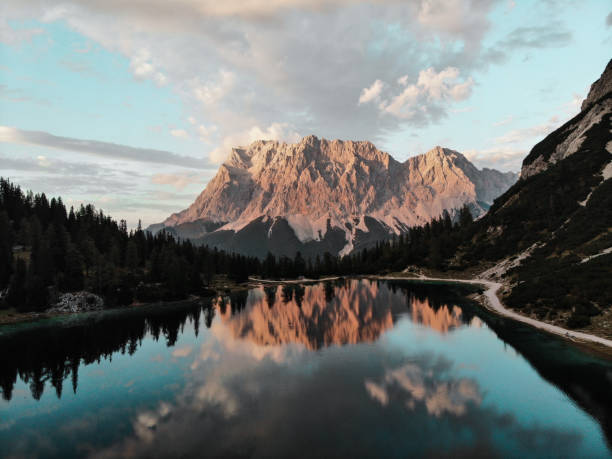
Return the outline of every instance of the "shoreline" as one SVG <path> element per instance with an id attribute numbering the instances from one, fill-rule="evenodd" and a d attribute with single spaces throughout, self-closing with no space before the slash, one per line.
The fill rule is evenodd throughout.
<path id="1" fill-rule="evenodd" d="M 420 275 L 412 277 L 402 276 L 374 275 L 367 275 L 363 276 L 333 276 L 316 279 L 309 278 L 284 280 L 262 279 L 250 276 L 245 284 L 237 287 L 241 290 L 255 284 L 272 284 L 276 285 L 289 284 L 304 284 L 331 281 L 349 277 L 388 280 L 428 281 L 454 283 L 462 283 L 487 287 L 479 300 L 483 307 L 499 315 L 528 325 L 535 328 L 558 336 L 578 345 L 598 345 L 606 347 L 608 353 L 612 348 L 612 340 L 588 333 L 571 330 L 522 315 L 505 307 L 497 295 L 498 290 L 502 287 L 502 283 L 496 282 L 481 278 L 468 279 L 431 277 Z M 12 314 L 11 320 L 6 320 L 6 317 L 0 318 L 0 327 L 25 322 L 31 322 L 61 316 L 82 314 L 82 311 L 72 313 L 52 312 L 36 312 Z M 122 309 L 127 310 L 167 303 L 162 301 L 147 303 L 136 303 L 126 307 L 108 309 Z M 205 297 L 191 295 L 183 300 L 178 300 L 176 302 L 200 300 Z"/>
<path id="2" fill-rule="evenodd" d="M 524 323 L 533 327 L 564 338 L 576 344 L 597 344 L 612 349 L 612 340 L 604 338 L 588 333 L 570 330 L 528 317 L 506 308 L 497 295 L 497 291 L 501 288 L 503 284 L 496 282 L 480 278 L 469 279 L 447 278 L 437 278 L 424 276 L 414 277 L 383 276 L 374 277 L 379 279 L 400 280 L 435 281 L 457 283 L 465 283 L 475 285 L 481 285 L 487 287 L 483 294 L 486 300 L 482 302 L 486 308 L 502 316 Z"/>

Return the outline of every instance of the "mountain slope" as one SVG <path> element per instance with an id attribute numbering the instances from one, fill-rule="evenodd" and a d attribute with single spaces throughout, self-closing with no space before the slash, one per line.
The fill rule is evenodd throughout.
<path id="1" fill-rule="evenodd" d="M 612 301 L 612 184 L 612 60 L 599 80 L 593 85 L 580 113 L 536 145 L 524 160 L 520 180 L 495 201 L 488 214 L 477 223 L 477 230 L 473 239 L 464 245 L 458 256 L 459 263 L 487 260 L 499 263 L 487 272 L 490 276 L 504 277 L 509 288 L 506 293 L 507 304 L 526 313 L 564 325 L 575 327 L 588 326 L 593 316 L 593 327 L 610 321 Z M 607 336 L 612 335 L 612 322 L 607 330 L 602 333 Z"/>
<path id="2" fill-rule="evenodd" d="M 483 214 L 495 198 L 516 181 L 516 174 L 487 169 L 479 170 L 458 152 L 439 147 L 401 163 L 369 142 L 331 141 L 308 135 L 299 143 L 289 144 L 272 141 L 258 141 L 245 148 L 236 148 L 204 190 L 190 207 L 169 217 L 160 225 L 152 226 L 151 231 L 164 227 L 179 236 L 197 239 L 203 243 L 262 257 L 269 251 L 279 255 L 293 256 L 299 249 L 304 255 L 311 256 L 328 251 L 333 254 L 343 254 L 404 231 L 410 226 L 421 225 L 440 215 L 446 210 L 452 212 L 467 203 L 477 215 Z"/>

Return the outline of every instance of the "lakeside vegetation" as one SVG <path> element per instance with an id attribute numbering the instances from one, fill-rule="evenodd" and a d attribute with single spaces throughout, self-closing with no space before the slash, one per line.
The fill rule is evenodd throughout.
<path id="1" fill-rule="evenodd" d="M 424 262 L 435 268 L 441 268 L 445 260 L 468 234 L 472 219 L 467 206 L 460 211 L 458 221 L 453 223 L 448 213 L 391 241 L 377 243 L 375 247 L 341 258 L 328 253 L 306 261 L 299 252 L 293 259 L 269 254 L 264 260 L 194 245 L 188 240 L 178 240 L 164 231 L 154 235 L 141 229 L 140 223 L 135 231 L 128 231 L 125 220 L 117 222 L 90 204 L 67 210 L 61 198 L 47 198 L 45 194 L 24 193 L 19 186 L 0 178 L 0 289 L 6 292 L 0 306 L 13 307 L 22 312 L 45 310 L 55 302 L 60 292 L 85 290 L 101 295 L 109 307 L 127 305 L 135 301 L 145 302 L 181 299 L 190 294 L 205 294 L 215 276 L 222 275 L 235 282 L 245 282 L 250 274 L 275 279 L 306 277 L 315 279 L 326 275 L 372 274 L 388 269 L 401 269 L 407 265 Z"/>
<path id="2" fill-rule="evenodd" d="M 185 298 L 189 293 L 201 294 L 215 275 L 226 275 L 229 279 L 239 282 L 245 280 L 249 272 L 256 271 L 260 263 L 256 259 L 204 247 L 195 247 L 190 241 L 178 241 L 166 233 L 153 235 L 142 230 L 140 224 L 135 231 L 128 231 L 125 220 L 118 222 L 90 205 L 67 209 L 60 198 L 49 199 L 43 194 L 24 193 L 19 186 L 0 178 L 0 291 L 4 290 L 3 307 L 15 307 L 20 312 L 45 310 L 56 301 L 60 292 L 87 290 L 103 297 L 106 305 L 110 307 L 130 304 L 134 301 L 144 302 Z"/>
<path id="3" fill-rule="evenodd" d="M 590 191 L 597 185 L 597 173 L 608 159 L 602 150 L 596 150 L 598 138 L 589 138 L 586 145 L 593 146 L 533 177 L 519 182 L 497 200 L 484 218 L 474 221 L 467 205 L 459 210 L 454 221 L 447 212 L 423 226 L 411 228 L 406 233 L 344 257 L 327 254 L 306 260 L 298 251 L 293 259 L 269 254 L 263 260 L 196 245 L 163 232 L 153 235 L 139 227 L 129 232 L 125 221 L 116 221 L 91 205 L 67 210 L 60 197 L 48 200 L 44 194 L 24 193 L 18 185 L 0 178 L 0 290 L 3 294 L 0 307 L 13 307 L 21 312 L 45 310 L 56 301 L 60 292 L 86 290 L 102 296 L 107 307 L 162 300 L 173 300 L 210 293 L 215 279 L 221 278 L 237 283 L 247 282 L 249 275 L 273 279 L 374 274 L 402 271 L 408 266 L 455 273 L 480 269 L 504 258 L 515 256 L 536 243 L 540 243 L 528 259 L 503 275 L 513 287 L 504 300 L 510 306 L 527 314 L 573 328 L 587 327 L 593 318 L 607 311 L 612 303 L 612 291 L 607 281 L 612 277 L 612 254 L 599 256 L 585 264 L 580 262 L 610 246 L 612 234 L 608 226 L 612 218 L 612 181 L 605 182 L 590 195 Z M 570 181 L 570 176 L 583 178 Z M 549 196 L 543 200 L 533 196 Z"/>

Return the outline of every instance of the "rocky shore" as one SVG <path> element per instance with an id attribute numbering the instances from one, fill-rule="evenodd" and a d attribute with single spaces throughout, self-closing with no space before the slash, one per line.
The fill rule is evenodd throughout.
<path id="1" fill-rule="evenodd" d="M 84 291 L 61 294 L 57 303 L 46 311 L 50 313 L 71 313 L 91 311 L 100 310 L 104 308 L 104 302 L 101 297 L 92 293 Z"/>

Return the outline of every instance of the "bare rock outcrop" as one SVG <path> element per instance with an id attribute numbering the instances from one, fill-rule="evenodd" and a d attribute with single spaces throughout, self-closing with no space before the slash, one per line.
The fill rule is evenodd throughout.
<path id="1" fill-rule="evenodd" d="M 104 302 L 101 297 L 92 293 L 84 291 L 68 293 L 61 294 L 57 303 L 51 308 L 46 311 L 48 312 L 71 313 L 93 311 L 104 309 Z"/>

